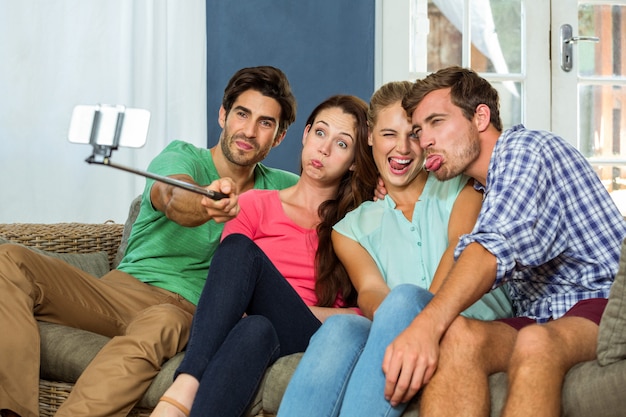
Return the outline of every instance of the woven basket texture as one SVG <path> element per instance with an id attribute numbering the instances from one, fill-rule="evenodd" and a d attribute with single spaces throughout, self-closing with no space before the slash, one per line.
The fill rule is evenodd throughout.
<path id="1" fill-rule="evenodd" d="M 69 383 L 40 380 L 39 387 L 39 403 L 40 417 L 53 417 L 59 407 L 68 397 L 73 385 Z M 128 415 L 130 417 L 149 417 L 151 410 L 138 408 L 133 408 Z"/>
<path id="2" fill-rule="evenodd" d="M 28 246 L 35 247 L 42 250 L 60 253 L 90 253 L 102 251 L 108 253 L 109 265 L 112 265 L 121 241 L 124 224 L 108 223 L 100 224 L 72 223 L 37 224 L 20 223 L 6 224 L 0 224 L 0 235 L 8 240 Z"/>

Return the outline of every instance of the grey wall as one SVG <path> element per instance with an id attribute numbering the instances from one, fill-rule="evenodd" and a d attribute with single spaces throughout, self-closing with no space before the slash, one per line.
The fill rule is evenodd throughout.
<path id="1" fill-rule="evenodd" d="M 243 67 L 262 65 L 273 65 L 284 71 L 289 79 L 298 102 L 297 121 L 291 126 L 283 143 L 273 150 L 265 161 L 267 165 L 298 173 L 302 131 L 307 117 L 314 107 L 328 96 L 339 93 L 352 94 L 368 101 L 374 89 L 374 46 L 375 0 L 206 0 L 207 30 L 208 147 L 216 145 L 220 131 L 217 116 L 224 88 L 230 77 L 235 71 Z"/>

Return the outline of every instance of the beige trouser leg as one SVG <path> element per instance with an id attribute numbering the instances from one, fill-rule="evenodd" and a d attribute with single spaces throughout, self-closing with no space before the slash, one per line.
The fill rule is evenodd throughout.
<path id="1" fill-rule="evenodd" d="M 72 326 L 108 336 L 113 338 L 94 359 L 77 383 L 69 398 L 59 411 L 57 416 L 124 416 L 140 398 L 159 369 L 162 362 L 182 349 L 187 342 L 194 306 L 175 294 L 143 283 L 120 271 L 112 271 L 101 279 L 97 279 L 58 260 L 36 254 L 26 249 L 12 245 L 0 245 L 0 292 L 2 299 L 0 306 L 0 334 L 13 336 L 0 338 L 0 409 L 10 409 L 25 417 L 38 416 L 39 337 L 36 319 Z"/>

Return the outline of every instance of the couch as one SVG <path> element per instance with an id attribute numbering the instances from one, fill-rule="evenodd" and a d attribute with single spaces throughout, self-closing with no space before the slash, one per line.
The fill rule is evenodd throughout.
<path id="1" fill-rule="evenodd" d="M 626 416 L 626 397 L 624 391 L 626 377 L 626 242 L 623 247 L 619 273 L 611 291 L 609 303 L 601 324 L 598 345 L 598 359 L 577 365 L 568 373 L 563 390 L 563 416 L 572 417 Z M 53 224 L 0 224 L 0 243 L 11 242 L 25 245 L 63 259 L 99 277 L 115 266 L 121 258 L 130 229 L 138 210 L 139 200 L 135 199 L 131 206 L 128 219 L 124 225 L 109 222 L 101 224 L 61 223 Z M 109 339 L 90 332 L 59 325 L 40 322 L 41 344 L 40 416 L 52 416 L 70 392 L 74 382 L 95 355 Z M 287 384 L 302 354 L 295 354 L 279 359 L 267 372 L 247 416 L 269 416 L 275 414 Z M 171 382 L 174 371 L 185 353 L 180 353 L 167 361 L 141 400 L 131 412 L 131 416 L 147 417 Z M 492 416 L 497 416 L 501 409 L 506 391 L 506 374 L 500 373 L 490 377 Z M 403 415 L 407 417 L 418 417 L 417 402 L 413 401 Z"/>

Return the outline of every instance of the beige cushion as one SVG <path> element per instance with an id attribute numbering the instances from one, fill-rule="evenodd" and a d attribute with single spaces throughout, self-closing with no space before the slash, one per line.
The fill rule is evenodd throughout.
<path id="1" fill-rule="evenodd" d="M 45 251 L 33 247 L 25 246 L 30 249 L 38 253 L 62 260 L 76 267 L 97 277 L 101 277 L 109 272 L 109 264 L 107 252 L 98 252 L 82 254 L 68 253 L 60 253 Z M 16 245 L 24 246 L 0 237 L 0 244 L 7 243 L 18 244 Z"/>
<path id="2" fill-rule="evenodd" d="M 599 329 L 598 350 L 597 355 L 600 365 L 605 366 L 626 358 L 626 239 L 622 244 L 621 254 L 618 273 L 617 274 L 610 293 L 608 304 L 602 317 Z"/>

